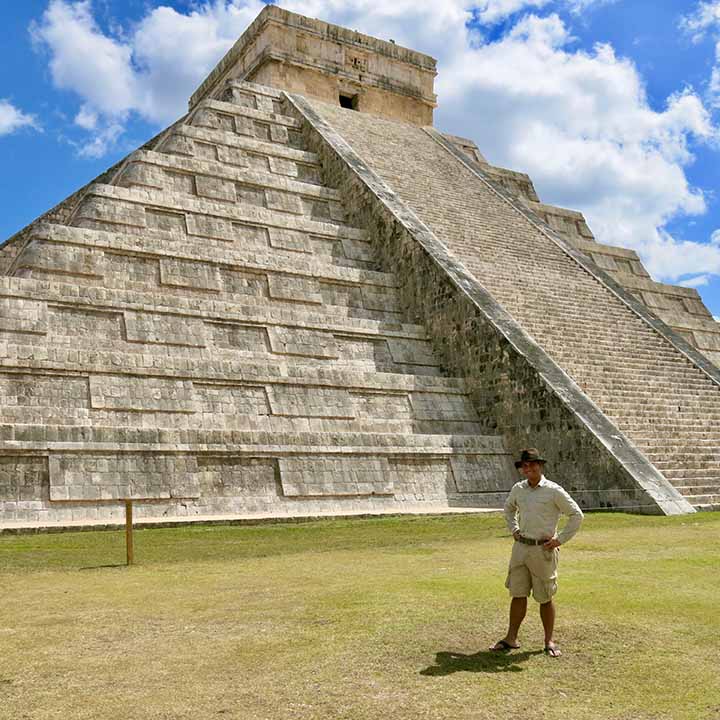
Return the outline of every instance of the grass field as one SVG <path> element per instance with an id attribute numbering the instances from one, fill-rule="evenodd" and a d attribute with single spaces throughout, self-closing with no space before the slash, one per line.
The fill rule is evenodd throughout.
<path id="1" fill-rule="evenodd" d="M 500 516 L 384 519 L 251 527 L 217 527 L 135 531 L 137 566 L 124 568 L 124 535 L 114 532 L 0 537 L 0 718 L 13 720 L 80 719 L 135 720 L 190 718 L 400 720 L 535 719 L 610 720 L 720 719 L 720 513 L 674 518 L 591 515 L 579 535 L 562 550 L 557 638 L 565 653 L 559 660 L 542 655 L 542 630 L 533 606 L 521 634 L 523 649 L 507 655 L 488 653 L 486 648 L 505 632 L 507 601 L 503 583 L 510 544 Z"/>

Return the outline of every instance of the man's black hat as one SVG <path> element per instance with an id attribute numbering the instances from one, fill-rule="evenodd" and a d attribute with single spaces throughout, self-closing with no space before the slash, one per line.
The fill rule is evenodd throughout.
<path id="1" fill-rule="evenodd" d="M 520 460 L 515 462 L 515 467 L 519 469 L 523 462 L 538 462 L 544 464 L 546 461 L 541 455 L 539 450 L 535 448 L 530 448 L 522 450 Z"/>

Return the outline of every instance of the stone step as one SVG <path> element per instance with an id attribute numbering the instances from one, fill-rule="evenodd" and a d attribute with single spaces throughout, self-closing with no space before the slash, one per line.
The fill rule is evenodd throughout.
<path id="1" fill-rule="evenodd" d="M 648 326 L 645 326 L 639 322 L 636 326 L 632 318 L 621 316 L 614 318 L 606 316 L 598 318 L 594 312 L 590 317 L 568 317 L 563 314 L 555 321 L 550 313 L 544 323 L 540 315 L 536 320 L 528 319 L 527 328 L 529 332 L 544 336 L 550 339 L 554 337 L 566 339 L 570 343 L 589 349 L 600 346 L 604 349 L 613 350 L 618 350 L 617 344 L 613 345 L 612 340 L 613 333 L 618 330 L 618 323 L 622 323 L 623 327 L 622 338 L 630 343 L 635 342 L 648 342 L 650 347 L 643 345 L 635 349 L 639 351 L 647 351 L 651 349 L 665 350 L 673 348 L 665 339 Z M 590 336 L 582 332 L 582 328 L 589 323 L 593 323 L 596 334 Z M 568 320 L 578 323 L 574 328 L 567 328 Z"/>
<path id="2" fill-rule="evenodd" d="M 609 357 L 604 360 L 601 356 L 593 357 L 587 355 L 583 356 L 559 355 L 549 351 L 548 353 L 560 365 L 569 367 L 578 374 L 587 375 L 587 382 L 596 384 L 600 381 L 608 381 L 618 382 L 629 381 L 640 386 L 647 380 L 658 382 L 667 376 L 679 378 L 686 380 L 706 378 L 712 384 L 711 380 L 699 369 L 685 362 L 683 357 L 678 354 L 676 361 L 669 361 L 660 362 L 649 360 L 645 363 L 637 358 L 625 357 Z"/>
<path id="3" fill-rule="evenodd" d="M 302 235 L 270 234 L 271 248 L 265 249 L 251 246 L 247 249 L 238 243 L 228 243 L 221 254 L 214 248 L 197 247 L 197 241 L 173 239 L 150 233 L 141 236 L 130 234 L 48 224 L 36 226 L 28 236 L 33 243 L 31 250 L 20 254 L 15 268 L 35 268 L 67 275 L 72 274 L 74 262 L 79 276 L 102 277 L 108 263 L 104 261 L 104 253 L 132 258 L 148 258 L 189 263 L 200 273 L 202 268 L 235 269 L 263 272 L 268 271 L 287 275 L 327 281 L 346 285 L 373 286 L 380 288 L 398 288 L 399 282 L 395 274 L 340 266 L 302 252 L 286 252 L 271 245 L 296 241 L 300 243 L 305 239 Z M 42 250 L 35 248 L 44 241 L 56 243 L 59 247 Z"/>
<path id="4" fill-rule="evenodd" d="M 17 450 L 21 445 L 28 450 L 92 449 L 96 451 L 129 449 L 135 446 L 141 446 L 148 451 L 185 451 L 189 450 L 234 453 L 250 452 L 259 455 L 283 453 L 351 453 L 353 449 L 371 451 L 379 455 L 426 454 L 431 455 L 475 454 L 504 453 L 502 438 L 497 436 L 476 435 L 363 433 L 352 432 L 328 433 L 318 432 L 276 433 L 259 429 L 247 431 L 142 427 L 136 428 L 97 425 L 72 427 L 59 425 L 0 424 L 0 452 Z"/>
<path id="5" fill-rule="evenodd" d="M 673 441 L 684 448 L 702 447 L 704 442 L 715 442 L 717 438 L 716 433 L 704 430 L 701 426 L 680 427 L 676 424 L 666 424 L 659 428 L 651 426 L 635 427 L 624 425 L 620 428 L 625 435 L 632 440 L 634 444 L 642 449 L 646 447 L 654 448 L 664 444 L 670 445 Z"/>
<path id="6" fill-rule="evenodd" d="M 282 112 L 283 108 L 280 101 L 274 108 L 271 112 L 266 104 L 263 110 L 249 105 L 241 105 L 236 103 L 212 99 L 205 99 L 198 104 L 193 112 L 203 109 L 227 115 L 248 118 L 266 123 L 279 125 L 298 130 L 302 129 L 302 123 L 293 117 Z"/>
<path id="7" fill-rule="evenodd" d="M 46 332 L 42 334 L 0 331 L 0 340 L 6 360 L 28 356 L 39 358 L 47 347 L 72 351 L 83 356 L 96 351 L 101 340 L 104 348 L 141 358 L 143 364 L 161 367 L 167 355 L 208 364 L 219 361 L 230 362 L 312 364 L 320 368 L 356 372 L 369 372 L 442 375 L 439 360 L 434 356 L 429 341 L 382 336 L 337 333 L 276 325 L 244 325 L 236 323 L 207 321 L 187 316 L 128 311 L 123 313 L 93 310 L 83 312 L 76 307 L 49 307 Z"/>
<path id="8" fill-rule="evenodd" d="M 624 426 L 621 431 L 630 438 L 634 444 L 641 448 L 648 447 L 656 447 L 665 443 L 670 444 L 674 442 L 678 444 L 685 444 L 685 447 L 700 447 L 704 444 L 717 442 L 716 433 L 699 429 L 678 429 L 675 425 L 658 428 L 647 425 L 640 427 L 632 427 Z"/>
<path id="9" fill-rule="evenodd" d="M 629 408 L 620 411 L 609 407 L 601 407 L 607 416 L 613 417 L 623 422 L 627 419 L 630 424 L 638 418 L 646 418 L 651 420 L 666 421 L 669 427 L 676 425 L 680 428 L 685 427 L 692 421 L 720 424 L 720 410 L 702 412 L 702 409 L 696 410 L 690 407 L 686 409 L 681 413 L 673 413 L 672 408 L 651 410 L 644 410 L 636 408 Z"/>
<path id="10" fill-rule="evenodd" d="M 553 339 L 546 336 L 542 338 L 542 346 L 551 354 L 571 361 L 575 358 L 583 358 L 602 360 L 608 367 L 615 360 L 623 361 L 627 358 L 631 365 L 639 368 L 648 367 L 674 367 L 677 363 L 680 354 L 675 350 L 660 348 L 649 350 L 632 350 L 615 347 L 614 349 L 600 345 L 591 346 L 575 345 L 570 341 L 565 342 L 562 338 Z M 634 341 L 627 340 L 630 345 Z M 692 367 L 689 362 L 687 367 Z"/>
<path id="11" fill-rule="evenodd" d="M 131 232 L 133 227 L 143 231 L 148 228 L 163 229 L 157 222 L 148 223 L 147 213 L 168 213 L 177 217 L 177 224 L 188 224 L 188 216 L 192 216 L 191 224 L 205 227 L 214 222 L 222 230 L 231 222 L 302 232 L 323 237 L 365 240 L 365 231 L 342 223 L 311 219 L 275 209 L 231 202 L 220 202 L 207 198 L 198 198 L 174 192 L 165 192 L 150 188 L 143 189 L 94 184 L 88 188 L 87 192 L 74 215 L 72 225 L 81 226 L 82 221 L 100 221 L 120 226 L 123 232 Z M 222 235 L 212 234 L 219 239 L 227 239 Z M 197 216 L 209 216 L 213 221 Z"/>
<path id="12" fill-rule="evenodd" d="M 93 365 L 91 370 L 73 374 L 8 372 L 0 374 L 0 393 L 4 399 L 3 417 L 10 422 L 82 425 L 94 422 L 124 426 L 197 427 L 243 430 L 259 428 L 277 432 L 319 431 L 478 434 L 481 430 L 477 415 L 467 395 L 455 392 L 399 390 L 391 386 L 369 389 L 347 384 L 309 383 L 298 377 L 263 383 L 245 380 L 191 378 L 178 374 L 162 377 L 155 374 L 129 374 L 118 371 L 106 372 Z"/>
<path id="13" fill-rule="evenodd" d="M 630 363 L 642 367 L 646 364 L 651 367 L 662 366 L 676 366 L 679 361 L 681 366 L 690 368 L 694 367 L 693 363 L 678 351 L 668 344 L 655 343 L 651 337 L 622 340 L 628 344 L 622 346 L 618 345 L 618 339 L 612 336 L 608 337 L 608 345 L 615 341 L 615 347 L 604 347 L 599 343 L 589 346 L 575 345 L 570 341 L 564 342 L 561 336 L 554 336 L 535 334 L 536 340 L 550 351 L 561 357 L 575 358 L 579 362 L 594 365 L 602 364 L 606 358 L 614 359 L 627 358 Z M 635 349 L 639 345 L 643 345 L 642 349 Z"/>
<path id="14" fill-rule="evenodd" d="M 652 402 L 639 399 L 635 402 L 627 400 L 617 401 L 615 400 L 597 404 L 608 414 L 613 415 L 621 414 L 629 419 L 650 417 L 679 419 L 690 418 L 701 420 L 706 416 L 702 413 L 708 413 L 707 418 L 712 417 L 720 411 L 720 403 L 716 403 L 709 400 L 693 402 L 689 401 L 680 405 L 677 400 L 658 398 Z"/>
<path id="15" fill-rule="evenodd" d="M 582 297 L 576 293 L 574 298 L 579 303 L 586 303 L 584 312 L 578 313 L 577 307 L 564 303 L 562 298 L 552 298 L 553 307 L 549 308 L 545 321 L 533 306 L 543 302 L 547 305 L 550 301 L 536 298 L 525 306 L 516 306 L 506 301 L 506 306 L 513 314 L 523 318 L 531 332 L 541 335 L 545 334 L 549 337 L 556 336 L 567 330 L 572 340 L 590 345 L 590 339 L 579 331 L 583 326 L 592 325 L 600 342 L 605 342 L 612 338 L 613 331 L 620 325 L 623 329 L 623 337 L 626 331 L 629 339 L 637 342 L 648 340 L 652 346 L 662 347 L 667 342 L 649 326 L 645 326 L 639 316 L 634 315 L 634 311 L 624 304 L 616 306 L 592 296 Z"/>
<path id="16" fill-rule="evenodd" d="M 457 436 L 478 434 L 484 427 L 479 423 L 456 420 L 439 420 L 417 421 L 411 419 L 404 421 L 379 418 L 350 418 L 316 417 L 304 414 L 291 417 L 246 414 L 245 410 L 237 414 L 224 414 L 211 410 L 212 422 L 206 420 L 200 415 L 185 414 L 181 415 L 158 411 L 146 414 L 136 408 L 125 411 L 99 411 L 60 407 L 52 410 L 37 407 L 25 408 L 15 406 L 12 412 L 4 412 L 4 421 L 25 424 L 38 424 L 76 426 L 85 426 L 96 422 L 125 428 L 144 427 L 150 424 L 158 428 L 196 429 L 201 428 L 240 431 L 262 430 L 275 433 L 321 432 L 334 433 L 345 432 L 395 434 L 415 434 L 419 435 L 445 433 Z"/>
<path id="17" fill-rule="evenodd" d="M 659 458 L 666 454 L 694 452 L 701 452 L 708 449 L 712 451 L 720 441 L 720 434 L 709 432 L 704 435 L 699 435 L 689 442 L 682 438 L 674 437 L 670 436 L 661 440 L 648 437 L 640 438 L 644 448 L 643 452 L 647 455 Z"/>
<path id="18" fill-rule="evenodd" d="M 323 185 L 322 167 L 309 156 L 305 158 L 289 157 L 283 151 L 285 146 L 279 145 L 273 154 L 267 149 L 261 153 L 257 147 L 254 151 L 235 144 L 223 144 L 219 138 L 210 136 L 200 140 L 203 128 L 193 128 L 199 132 L 193 134 L 191 126 L 178 126 L 155 147 L 156 151 L 168 157 L 172 156 L 212 163 L 220 163 L 224 166 L 236 166 L 253 172 L 291 178 L 308 185 Z"/>
<path id="19" fill-rule="evenodd" d="M 663 470 L 667 468 L 681 467 L 688 468 L 702 468 L 707 467 L 708 463 L 712 463 L 716 461 L 717 457 L 717 453 L 710 450 L 703 452 L 698 448 L 693 447 L 685 450 L 679 450 L 675 452 L 670 450 L 665 453 L 656 452 L 652 453 L 644 452 L 657 468 Z"/>
<path id="20" fill-rule="evenodd" d="M 305 150 L 305 142 L 301 132 L 301 128 L 294 124 L 288 125 L 286 121 L 282 122 L 276 122 L 265 117 L 257 117 L 257 113 L 237 112 L 229 112 L 227 108 L 232 106 L 218 107 L 219 104 L 203 104 L 192 111 L 189 117 L 185 122 L 191 126 L 224 132 L 232 135 L 275 144 L 288 145 L 297 149 Z M 236 106 L 237 111 L 241 109 Z"/>
<path id="21" fill-rule="evenodd" d="M 288 306 L 300 307 L 325 315 L 330 323 L 348 316 L 386 321 L 402 321 L 403 315 L 397 289 L 373 285 L 355 284 L 272 271 L 264 271 L 239 267 L 215 267 L 201 263 L 158 257 L 140 257 L 129 254 L 102 253 L 98 259 L 103 263 L 98 278 L 85 277 L 78 273 L 79 264 L 72 262 L 72 275 L 62 276 L 55 267 L 41 267 L 51 259 L 44 251 L 46 245 L 33 257 L 23 257 L 23 266 L 16 270 L 17 276 L 37 279 L 66 279 L 75 284 L 93 286 L 100 282 L 106 289 L 128 290 L 148 294 L 153 305 L 159 305 L 161 295 L 194 296 L 211 301 L 242 304 L 259 303 L 271 310 L 280 310 Z M 61 258 L 67 257 L 63 251 Z"/>
<path id="22" fill-rule="evenodd" d="M 263 172 L 247 171 L 204 161 L 181 159 L 171 155 L 150 154 L 145 152 L 135 154 L 119 175 L 114 184 L 118 186 L 130 188 L 147 188 L 228 203 L 237 203 L 275 210 L 319 221 L 346 223 L 346 212 L 336 193 L 320 185 L 298 182 L 282 176 Z M 161 163 L 158 158 L 167 158 L 171 162 Z M 190 167 L 191 163 L 202 167 Z"/>
<path id="23" fill-rule="evenodd" d="M 271 168 L 268 162 L 262 162 L 257 158 L 279 158 L 291 161 L 304 166 L 313 166 L 319 169 L 321 165 L 317 153 L 291 147 L 285 144 L 264 141 L 221 130 L 182 124 L 174 127 L 166 140 L 158 148 L 164 152 L 169 152 L 168 145 L 176 147 L 175 152 L 182 147 L 178 138 L 185 138 L 192 142 L 192 156 L 222 161 L 234 157 L 236 149 L 242 152 L 241 157 L 248 156 L 249 166 L 258 169 Z M 209 153 L 207 148 L 198 148 L 198 143 L 215 146 L 215 155 Z M 170 140 L 174 137 L 175 146 Z M 228 151 L 220 150 L 227 147 Z"/>
<path id="24" fill-rule="evenodd" d="M 40 223 L 30 229 L 28 238 L 39 241 L 49 240 L 70 245 L 143 255 L 165 256 L 190 261 L 201 261 L 218 265 L 273 268 L 292 273 L 297 266 L 305 267 L 305 274 L 321 276 L 324 269 L 329 271 L 326 277 L 347 282 L 366 282 L 388 286 L 398 286 L 394 274 L 380 272 L 371 265 L 372 249 L 369 243 L 353 239 L 321 239 L 304 232 L 250 225 L 210 223 L 203 225 L 191 220 L 190 228 L 196 234 L 188 234 L 187 226 L 180 215 L 177 231 L 147 227 L 142 233 L 130 233 L 122 226 L 108 230 Z M 82 264 L 91 263 L 91 267 L 83 267 L 81 272 L 87 276 L 90 269 L 96 276 L 101 262 L 80 256 L 77 261 Z M 64 275 L 74 268 L 70 264 L 74 258 L 68 256 L 63 264 L 61 255 L 55 262 Z M 169 222 L 179 219 L 169 214 L 164 217 L 157 214 L 150 219 Z M 19 255 L 33 254 L 33 248 L 26 248 Z M 41 259 L 46 266 L 52 259 Z M 226 235 L 225 239 L 213 236 Z"/>
<path id="25" fill-rule="evenodd" d="M 688 480 L 684 485 L 675 485 L 676 489 L 684 495 L 699 495 L 720 493 L 720 480 L 716 479 L 716 482 L 708 482 L 708 479 L 698 478 L 692 480 Z"/>
<path id="26" fill-rule="evenodd" d="M 624 344 L 619 346 L 612 327 L 599 327 L 596 322 L 593 327 L 595 333 L 593 341 L 581 336 L 575 337 L 566 335 L 565 331 L 562 327 L 554 331 L 546 328 L 535 331 L 527 330 L 532 336 L 542 338 L 543 343 L 556 352 L 561 353 L 570 349 L 574 352 L 581 351 L 593 355 L 598 354 L 607 355 L 611 357 L 624 355 L 647 358 L 651 360 L 665 359 L 674 357 L 677 352 L 671 345 L 660 336 L 653 337 L 647 333 L 623 333 L 622 340 Z"/>
<path id="27" fill-rule="evenodd" d="M 699 510 L 708 511 L 713 511 L 720 510 L 720 493 L 715 493 L 711 494 L 707 494 L 689 495 L 685 496 L 688 501 Z"/>
<path id="28" fill-rule="evenodd" d="M 681 422 L 685 419 L 707 420 L 720 418 L 720 403 L 703 402 L 687 403 L 682 406 L 669 402 L 663 403 L 661 398 L 656 403 L 644 405 L 626 402 L 621 405 L 608 403 L 598 403 L 605 413 L 614 417 L 622 417 L 631 421 L 635 418 L 654 418 L 663 419 L 667 418 Z"/>
<path id="29" fill-rule="evenodd" d="M 270 364 L 240 358 L 232 360 L 194 358 L 172 355 L 157 357 L 122 352 L 99 344 L 96 350 L 81 354 L 76 348 L 0 345 L 0 366 L 6 372 L 31 373 L 40 372 L 62 373 L 85 378 L 89 373 L 133 377 L 155 378 L 158 382 L 175 379 L 179 382 L 193 381 L 203 383 L 226 381 L 230 384 L 306 386 L 326 389 L 339 388 L 354 391 L 467 395 L 467 388 L 463 379 L 439 376 L 362 371 L 354 367 L 349 368 L 321 367 L 307 359 L 281 358 Z"/>
<path id="30" fill-rule="evenodd" d="M 323 186 L 298 183 L 294 181 L 283 183 L 280 178 L 276 181 L 266 173 L 255 173 L 244 176 L 241 172 L 232 173 L 236 177 L 228 177 L 230 173 L 218 174 L 200 174 L 195 171 L 183 171 L 166 168 L 146 160 L 131 160 L 116 180 L 115 186 L 141 190 L 146 189 L 204 199 L 214 202 L 271 210 L 301 219 L 339 224 L 346 223 L 346 213 L 342 204 L 335 198 L 323 192 Z"/>
<path id="31" fill-rule="evenodd" d="M 236 79 L 230 79 L 226 83 L 221 100 L 226 103 L 242 107 L 249 107 L 281 114 L 285 112 L 285 105 L 281 91 L 268 86 Z M 196 99 L 193 95 L 191 103 Z"/>
<path id="32" fill-rule="evenodd" d="M 706 503 L 704 502 L 692 502 L 693 505 L 698 512 L 715 512 L 720 511 L 720 502 L 711 503 L 713 502 Z"/>
<path id="33" fill-rule="evenodd" d="M 690 480 L 702 479 L 702 484 L 713 483 L 720 483 L 720 469 L 717 468 L 717 462 L 713 463 L 708 463 L 706 467 L 700 468 L 668 468 L 664 469 L 663 474 L 673 485 L 684 485 L 688 484 Z"/>
<path id="34" fill-rule="evenodd" d="M 357 317 L 334 306 L 332 315 L 313 307 L 288 305 L 273 308 L 269 305 L 246 304 L 196 296 L 166 295 L 159 297 L 154 293 L 78 285 L 60 282 L 0 276 L 0 301 L 7 316 L 4 331 L 9 333 L 14 329 L 9 317 L 18 317 L 15 331 L 43 335 L 48 331 L 47 318 L 48 307 L 75 309 L 81 312 L 113 312 L 161 313 L 207 322 L 302 329 L 370 339 L 382 337 L 424 341 L 429 338 L 422 326 L 397 320 L 385 321 Z"/>
<path id="35" fill-rule="evenodd" d="M 631 430 L 637 433 L 645 433 L 649 438 L 657 434 L 652 431 L 658 431 L 664 434 L 669 430 L 679 430 L 697 432 L 709 432 L 714 435 L 713 427 L 714 423 L 707 421 L 704 415 L 700 419 L 678 416 L 671 420 L 667 418 L 632 416 L 634 417 L 626 417 L 622 427 L 627 430 Z"/>
<path id="36" fill-rule="evenodd" d="M 279 172 L 279 166 L 273 171 L 268 172 L 255 170 L 237 163 L 232 164 L 204 159 L 144 150 L 138 150 L 131 155 L 117 181 L 113 183 L 125 186 L 135 185 L 167 189 L 173 185 L 173 175 L 192 176 L 194 180 L 192 184 L 197 189 L 197 178 L 201 179 L 201 183 L 210 184 L 214 178 L 218 185 L 223 182 L 243 184 L 291 193 L 311 199 L 318 199 L 340 204 L 342 200 L 338 191 L 332 188 L 300 180 L 289 172 Z M 177 183 L 178 190 L 185 191 L 187 184 Z"/>
<path id="37" fill-rule="evenodd" d="M 553 349 L 547 346 L 547 351 L 554 357 L 560 358 L 565 362 L 579 368 L 591 368 L 602 371 L 604 369 L 609 372 L 617 368 L 621 361 L 620 369 L 646 373 L 658 370 L 662 371 L 666 369 L 678 372 L 697 372 L 692 364 L 683 356 L 677 353 L 673 356 L 671 352 L 664 358 L 659 358 L 654 354 L 645 358 L 635 357 L 631 350 L 626 353 L 606 356 L 602 353 L 592 354 L 585 353 L 577 354 L 568 351 Z"/>
<path id="38" fill-rule="evenodd" d="M 587 305 L 579 312 L 579 305 L 565 302 L 563 298 L 557 298 L 553 303 L 553 308 L 548 308 L 549 312 L 545 323 L 539 313 L 533 317 L 528 315 L 528 327 L 535 331 L 560 331 L 566 328 L 566 319 L 581 325 L 589 321 L 597 321 L 597 326 L 602 332 L 601 340 L 609 333 L 617 329 L 617 324 L 621 323 L 623 327 L 623 335 L 635 340 L 654 337 L 653 344 L 663 345 L 667 342 L 647 325 L 627 306 L 601 301 L 594 295 L 587 295 L 587 300 L 596 302 L 596 306 Z M 590 343 L 591 338 L 584 336 L 577 326 L 568 328 L 571 337 L 580 339 Z M 531 303 L 523 307 L 524 310 L 530 311 L 535 303 Z M 583 301 L 581 297 L 576 296 L 578 302 Z M 597 313 L 602 308 L 602 314 Z"/>
<path id="39" fill-rule="evenodd" d="M 639 392 L 635 393 L 627 391 L 601 395 L 586 390 L 586 394 L 602 407 L 612 404 L 616 405 L 628 403 L 632 406 L 653 406 L 673 408 L 700 407 L 706 407 L 711 408 L 720 406 L 720 398 L 714 399 L 709 392 L 701 392 L 696 394 L 686 393 L 680 394 L 680 391 L 663 393 L 658 392 L 652 393 Z"/>
<path id="40" fill-rule="evenodd" d="M 658 380 L 650 380 L 646 378 L 641 384 L 634 382 L 613 379 L 612 384 L 613 392 L 623 393 L 624 392 L 632 392 L 638 389 L 644 392 L 653 392 L 667 390 L 668 386 L 664 379 Z M 714 384 L 708 378 L 699 376 L 688 378 L 683 384 L 683 389 L 690 393 L 706 393 L 710 390 L 711 391 Z M 607 387 L 607 384 L 589 381 L 586 381 L 581 387 L 583 391 L 596 393 L 601 392 Z"/>
<path id="41" fill-rule="evenodd" d="M 106 349 L 140 358 L 143 364 L 161 367 L 168 354 L 210 365 L 218 361 L 230 362 L 307 364 L 312 362 L 315 367 L 353 373 L 368 372 L 441 376 L 443 372 L 428 341 L 401 341 L 391 338 L 338 335 L 325 332 L 299 330 L 295 328 L 239 325 L 227 323 L 193 323 L 182 317 L 160 320 L 161 316 L 149 313 L 66 312 L 52 307 L 49 316 L 49 330 L 45 335 L 0 332 L 1 352 L 7 367 L 11 357 L 47 355 L 45 348 L 65 349 L 84 357 L 95 352 L 101 340 Z M 134 366 L 124 365 L 122 369 L 130 369 Z"/>
<path id="42" fill-rule="evenodd" d="M 680 402 L 687 400 L 701 402 L 714 402 L 720 399 L 720 385 L 717 391 L 711 382 L 695 386 L 686 385 L 676 386 L 666 384 L 659 384 L 651 388 L 639 384 L 633 388 L 630 384 L 618 387 L 613 385 L 603 388 L 596 385 L 591 389 L 585 386 L 581 389 L 594 397 L 606 399 L 611 398 L 620 401 L 626 398 L 643 403 L 651 403 L 657 398 L 668 400 L 676 399 Z"/>
<path id="43" fill-rule="evenodd" d="M 628 367 L 624 367 L 619 363 L 605 368 L 593 367 L 586 365 L 579 367 L 576 363 L 557 361 L 572 377 L 576 378 L 580 386 L 591 383 L 596 384 L 601 380 L 610 383 L 631 383 L 636 382 L 640 388 L 648 376 L 652 377 L 655 381 L 678 382 L 684 383 L 690 377 L 696 379 L 703 377 L 702 371 L 698 370 L 693 372 L 680 368 L 671 369 L 665 368 L 657 369 L 647 368 L 644 372 L 639 369 Z M 708 388 L 712 389 L 718 387 L 708 377 Z"/>

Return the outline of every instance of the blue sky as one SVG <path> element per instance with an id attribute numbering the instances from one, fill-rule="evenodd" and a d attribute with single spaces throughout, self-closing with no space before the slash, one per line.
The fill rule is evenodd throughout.
<path id="1" fill-rule="evenodd" d="M 584 211 L 599 241 L 636 248 L 657 280 L 696 287 L 714 314 L 720 317 L 720 99 L 720 0 L 496 0 L 396 1 L 384 5 L 370 0 L 281 0 L 280 6 L 334 22 L 432 54 L 439 59 L 437 127 L 473 138 L 491 162 L 531 173 L 542 200 Z M 0 157 L 4 161 L 0 239 L 5 239 L 97 175 L 183 113 L 188 96 L 264 5 L 258 0 L 24 0 L 0 5 L 0 35 L 4 61 L 0 68 Z"/>

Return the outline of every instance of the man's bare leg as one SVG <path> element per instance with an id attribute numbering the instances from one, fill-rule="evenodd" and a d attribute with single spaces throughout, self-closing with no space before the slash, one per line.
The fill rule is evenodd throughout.
<path id="1" fill-rule="evenodd" d="M 544 630 L 544 645 L 546 653 L 553 657 L 559 657 L 561 653 L 560 649 L 555 644 L 553 638 L 556 613 L 554 604 L 552 600 L 548 602 L 540 605 L 540 615 Z"/>
<path id="2" fill-rule="evenodd" d="M 527 611 L 527 597 L 513 597 L 510 604 L 509 623 L 509 628 L 505 640 L 511 644 L 516 645 L 518 633 Z"/>
<path id="3" fill-rule="evenodd" d="M 505 650 L 511 648 L 517 648 L 519 645 L 517 638 L 520 627 L 525 617 L 527 610 L 527 597 L 513 597 L 510 606 L 508 632 L 504 638 L 491 648 L 491 650 Z"/>

